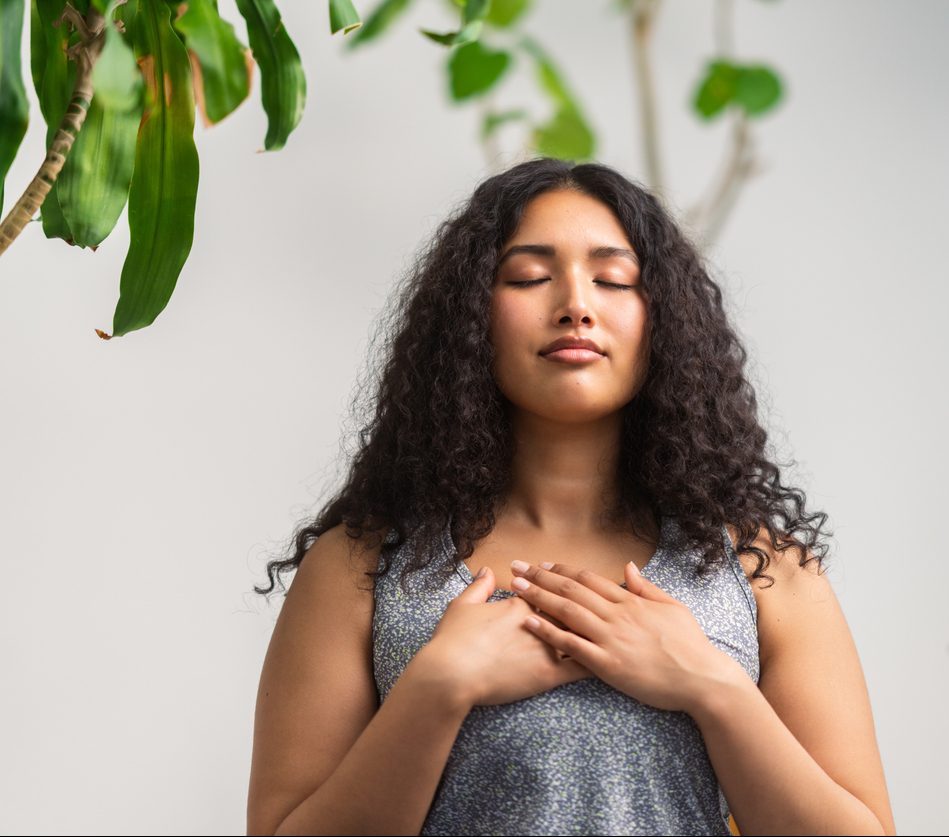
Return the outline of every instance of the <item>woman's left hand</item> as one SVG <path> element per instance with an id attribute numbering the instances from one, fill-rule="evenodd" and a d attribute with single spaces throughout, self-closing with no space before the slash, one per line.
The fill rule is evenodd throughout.
<path id="1" fill-rule="evenodd" d="M 662 709 L 695 713 L 709 689 L 738 675 L 739 662 L 712 644 L 688 607 L 643 577 L 632 562 L 625 565 L 626 589 L 592 571 L 561 564 L 551 564 L 549 569 L 530 564 L 524 572 L 512 566 L 514 577 L 530 583 L 523 591 L 514 583 L 514 590 L 529 604 L 560 621 L 568 630 L 562 630 L 547 620 L 527 618 L 524 626 L 559 652 L 574 659 L 606 683 L 644 703 Z"/>

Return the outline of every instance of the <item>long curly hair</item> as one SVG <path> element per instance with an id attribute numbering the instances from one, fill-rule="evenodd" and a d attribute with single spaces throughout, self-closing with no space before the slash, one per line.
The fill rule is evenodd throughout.
<path id="1" fill-rule="evenodd" d="M 770 555 L 751 544 L 766 530 L 773 550 L 797 549 L 800 564 L 824 560 L 828 545 L 818 542 L 826 513 L 804 514 L 805 492 L 781 484 L 781 471 L 766 452 L 767 433 L 759 423 L 757 398 L 743 372 L 748 354 L 724 314 L 722 289 L 710 278 L 695 247 L 651 193 L 606 165 L 540 157 L 523 162 L 481 182 L 467 202 L 441 223 L 400 284 L 370 346 L 369 377 L 358 386 L 351 407 L 355 424 L 372 415 L 362 427 L 345 483 L 314 518 L 299 524 L 283 557 L 268 562 L 269 587 L 253 589 L 264 596 L 274 590 L 275 577 L 298 567 L 310 547 L 326 531 L 343 523 L 349 537 L 381 552 L 376 577 L 389 571 L 391 554 L 410 538 L 415 545 L 402 578 L 432 561 L 449 523 L 459 565 L 472 554 L 475 543 L 492 531 L 511 476 L 513 443 L 508 401 L 492 377 L 493 348 L 489 340 L 489 305 L 499 256 L 531 199 L 549 190 L 574 189 L 611 207 L 640 260 L 640 280 L 647 303 L 648 368 L 642 388 L 625 407 L 618 468 L 619 505 L 608 514 L 637 530 L 641 514 L 674 515 L 689 547 L 701 550 L 697 572 L 704 575 L 724 560 L 722 524 L 728 522 L 737 530 L 736 551 L 758 557 L 752 578 L 765 577 Z M 374 366 L 371 357 L 381 335 L 382 351 Z"/>

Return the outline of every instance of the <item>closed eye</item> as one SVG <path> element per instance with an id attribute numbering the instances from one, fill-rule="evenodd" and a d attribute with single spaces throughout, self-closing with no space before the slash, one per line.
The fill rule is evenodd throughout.
<path id="1" fill-rule="evenodd" d="M 508 281 L 507 284 L 515 286 L 529 286 L 538 284 L 545 281 L 548 281 L 550 277 L 545 277 L 534 280 L 516 281 Z M 638 286 L 630 285 L 626 285 L 619 283 L 614 283 L 601 280 L 595 280 L 604 285 L 615 288 L 633 290 Z"/>

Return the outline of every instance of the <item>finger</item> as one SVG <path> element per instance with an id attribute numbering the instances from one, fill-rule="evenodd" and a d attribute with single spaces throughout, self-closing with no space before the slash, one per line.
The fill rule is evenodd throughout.
<path id="1" fill-rule="evenodd" d="M 629 592 L 647 599 L 664 602 L 679 602 L 677 600 L 661 588 L 641 575 L 635 564 L 631 560 L 626 566 L 625 571 L 627 586 Z"/>
<path id="2" fill-rule="evenodd" d="M 547 565 L 541 565 L 542 569 L 561 576 L 571 578 L 589 588 L 606 600 L 615 603 L 622 601 L 624 596 L 624 590 L 620 585 L 591 570 L 561 563 L 556 563 Z"/>
<path id="3" fill-rule="evenodd" d="M 518 596 L 529 604 L 554 617 L 569 629 L 597 641 L 602 635 L 605 624 L 604 620 L 581 604 L 573 597 L 582 586 L 572 579 L 562 579 L 549 583 L 560 588 L 564 595 L 552 592 L 528 581 L 522 576 L 516 576 L 511 583 Z M 601 605 L 610 604 L 599 598 Z M 596 595 L 588 591 L 591 596 Z"/>
<path id="4" fill-rule="evenodd" d="M 507 600 L 516 606 L 523 605 L 526 614 L 530 615 L 550 621 L 558 627 L 564 629 L 568 629 L 567 627 L 550 615 L 543 612 L 540 608 L 530 604 L 519 595 L 515 594 L 516 595 Z"/>
<path id="5" fill-rule="evenodd" d="M 620 586 L 615 584 L 591 571 L 578 568 L 569 568 L 564 565 L 552 565 L 549 570 L 536 565 L 526 565 L 526 569 L 518 568 L 512 561 L 512 573 L 515 578 L 525 579 L 537 587 L 573 602 L 602 619 L 607 617 L 615 598 L 618 602 L 625 593 Z M 603 595 L 583 581 L 579 575 L 595 584 L 594 575 L 605 584 L 600 586 L 609 598 Z M 570 574 L 555 571 L 558 567 L 569 570 Z M 530 602 L 540 606 L 540 602 Z"/>
<path id="6" fill-rule="evenodd" d="M 478 574 L 470 584 L 459 594 L 453 600 L 458 601 L 472 603 L 481 603 L 486 602 L 495 589 L 495 578 L 492 570 L 488 567 L 482 567 Z"/>
<path id="7" fill-rule="evenodd" d="M 558 668 L 562 677 L 568 682 L 585 679 L 594 676 L 592 672 L 574 660 L 568 657 L 558 664 Z"/>
<path id="8" fill-rule="evenodd" d="M 548 621 L 534 617 L 527 617 L 524 624 L 526 628 L 545 642 L 555 650 L 559 656 L 568 657 L 562 664 L 567 665 L 579 664 L 593 673 L 605 655 L 605 652 L 593 642 L 570 631 L 561 630 Z"/>

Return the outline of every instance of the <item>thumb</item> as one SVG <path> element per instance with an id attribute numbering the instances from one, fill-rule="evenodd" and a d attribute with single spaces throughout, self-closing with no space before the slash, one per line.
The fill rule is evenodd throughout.
<path id="1" fill-rule="evenodd" d="M 665 591 L 652 582 L 643 577 L 633 561 L 629 561 L 625 567 L 625 576 L 628 591 L 647 599 L 666 602 L 677 601 Z"/>
<path id="2" fill-rule="evenodd" d="M 495 589 L 495 578 L 492 570 L 488 567 L 482 567 L 479 571 L 473 582 L 469 584 L 467 588 L 455 598 L 465 602 L 474 603 L 486 602 Z"/>

